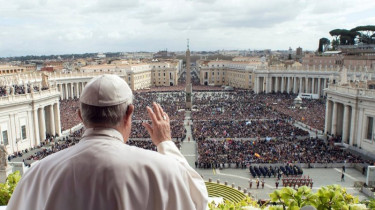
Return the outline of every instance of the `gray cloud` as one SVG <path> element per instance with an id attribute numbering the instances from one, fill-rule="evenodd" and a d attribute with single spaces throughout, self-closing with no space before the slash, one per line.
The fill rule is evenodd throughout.
<path id="1" fill-rule="evenodd" d="M 164 0 L 156 1 L 142 0 L 138 1 L 100 0 L 89 1 L 77 0 L 32 1 L 26 0 L 14 0 L 10 1 L 0 0 L 0 56 L 4 56 L 32 54 L 45 54 L 120 51 L 134 51 L 141 50 L 155 51 L 167 48 L 171 50 L 184 50 L 187 38 L 191 38 L 193 50 L 242 49 L 261 49 L 265 48 L 280 49 L 286 49 L 290 46 L 313 50 L 317 48 L 317 40 L 322 37 L 330 38 L 329 31 L 335 28 L 350 28 L 360 25 L 373 24 L 374 20 L 373 12 L 375 7 L 375 2 L 371 0 L 352 1 L 348 0 L 313 1 L 307 0 L 269 0 L 265 1 L 247 0 Z"/>

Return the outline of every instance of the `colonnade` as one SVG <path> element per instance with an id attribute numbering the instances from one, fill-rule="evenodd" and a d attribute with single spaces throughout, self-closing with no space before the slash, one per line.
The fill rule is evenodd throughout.
<path id="1" fill-rule="evenodd" d="M 88 82 L 69 82 L 67 83 L 63 83 L 57 84 L 58 90 L 60 93 L 60 98 L 61 100 L 70 99 L 79 98 L 82 92 L 84 87 L 87 83 Z"/>
<path id="2" fill-rule="evenodd" d="M 325 133 L 337 136 L 341 136 L 342 142 L 351 145 L 356 144 L 356 142 L 353 142 L 355 137 L 354 134 L 356 133 L 354 129 L 356 128 L 355 121 L 355 105 L 348 101 L 348 103 L 345 103 L 327 99 L 326 104 L 326 108 Z"/>
<path id="3" fill-rule="evenodd" d="M 36 142 L 34 142 L 38 145 L 46 139 L 46 135 L 49 134 L 50 136 L 54 136 L 56 135 L 61 136 L 61 131 L 60 112 L 60 108 L 59 103 L 54 103 L 49 105 L 36 108 L 33 111 L 33 115 L 35 128 L 34 131 L 34 135 Z"/>
<path id="4" fill-rule="evenodd" d="M 321 77 L 301 76 L 286 76 L 280 75 L 282 76 L 257 76 L 255 80 L 255 85 L 254 89 L 255 93 L 259 93 L 264 92 L 268 93 L 275 92 L 283 92 L 292 93 L 296 94 L 301 93 L 318 94 L 320 96 L 324 95 L 323 89 L 327 88 L 329 79 Z"/>

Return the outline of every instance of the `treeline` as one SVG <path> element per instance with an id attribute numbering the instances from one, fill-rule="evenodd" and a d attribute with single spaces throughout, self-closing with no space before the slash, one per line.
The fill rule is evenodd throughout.
<path id="1" fill-rule="evenodd" d="M 54 55 L 39 55 L 41 56 L 34 55 L 20 56 L 14 57 L 0 58 L 0 61 L 20 61 L 39 60 L 52 60 L 61 58 L 61 59 L 65 60 L 74 59 L 72 58 L 77 59 L 81 58 L 83 59 L 96 57 L 97 55 L 97 53 L 86 53 L 82 54 L 74 54 Z M 120 57 L 121 53 L 119 52 L 107 52 L 109 53 L 105 53 L 105 54 L 107 58 Z"/>

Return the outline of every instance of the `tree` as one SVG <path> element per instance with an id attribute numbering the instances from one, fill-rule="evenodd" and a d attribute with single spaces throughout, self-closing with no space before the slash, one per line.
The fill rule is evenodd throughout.
<path id="1" fill-rule="evenodd" d="M 333 30 L 332 30 L 329 32 L 331 36 L 335 37 L 334 38 L 332 41 L 332 47 L 335 51 L 339 43 L 339 36 L 341 35 L 341 31 L 346 29 L 335 29 Z"/>
<path id="2" fill-rule="evenodd" d="M 360 33 L 358 34 L 359 38 L 359 41 L 368 44 L 374 44 L 375 42 L 375 25 L 369 25 L 365 26 L 358 26 L 350 30 L 350 31 Z"/>
<path id="3" fill-rule="evenodd" d="M 354 45 L 356 36 L 359 36 L 360 34 L 359 32 L 347 30 L 345 29 L 335 29 L 333 30 L 329 31 L 330 35 L 334 37 L 334 39 L 332 42 L 332 46 L 335 50 L 336 49 L 338 44 L 343 45 Z"/>
<path id="4" fill-rule="evenodd" d="M 326 51 L 326 49 L 330 43 L 330 40 L 326 38 L 321 38 L 319 41 L 319 45 L 318 52 L 322 53 L 322 52 Z"/>

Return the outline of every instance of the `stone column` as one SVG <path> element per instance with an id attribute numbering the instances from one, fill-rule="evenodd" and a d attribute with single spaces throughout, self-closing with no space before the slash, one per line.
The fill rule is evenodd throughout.
<path id="1" fill-rule="evenodd" d="M 299 79 L 299 93 L 303 93 L 303 79 L 301 76 Z"/>
<path id="2" fill-rule="evenodd" d="M 315 94 L 315 78 L 313 78 L 315 77 L 311 78 L 311 93 L 314 94 Z"/>
<path id="3" fill-rule="evenodd" d="M 70 94 L 72 100 L 74 97 L 73 87 L 73 83 L 70 83 Z"/>
<path id="4" fill-rule="evenodd" d="M 275 81 L 276 79 L 275 84 L 275 92 L 278 92 L 279 90 L 279 77 L 275 77 Z"/>
<path id="5" fill-rule="evenodd" d="M 348 105 L 344 105 L 343 121 L 343 125 L 342 129 L 343 127 L 342 138 L 342 143 L 348 143 L 349 120 L 349 107 Z"/>
<path id="6" fill-rule="evenodd" d="M 360 108 L 359 111 L 357 125 L 356 127 L 362 129 L 363 127 L 363 115 L 364 109 L 362 108 Z M 356 143 L 358 147 L 361 147 L 362 133 L 364 132 L 361 130 L 357 130 L 356 135 L 357 135 L 356 139 L 357 141 Z"/>
<path id="7" fill-rule="evenodd" d="M 58 84 L 58 88 L 60 92 L 60 100 L 64 99 L 63 98 L 63 88 L 62 84 Z"/>
<path id="8" fill-rule="evenodd" d="M 323 89 L 327 88 L 327 78 L 324 78 L 324 80 Z"/>
<path id="9" fill-rule="evenodd" d="M 45 118 L 45 114 L 44 107 L 40 107 L 38 111 L 39 111 L 39 120 L 40 136 L 40 142 L 44 142 L 46 138 L 46 129 Z"/>
<path id="10" fill-rule="evenodd" d="M 50 123 L 49 125 L 50 135 L 54 135 L 53 136 L 56 134 L 55 129 L 55 123 L 54 114 L 53 105 L 50 105 L 48 106 L 49 110 L 49 119 Z"/>
<path id="11" fill-rule="evenodd" d="M 34 127 L 33 125 L 34 129 L 34 141 L 35 139 L 34 145 L 39 145 L 40 143 L 39 126 L 40 124 L 39 125 L 38 114 L 38 110 L 37 108 L 33 110 L 33 115 Z"/>
<path id="12" fill-rule="evenodd" d="M 80 87 L 78 81 L 76 84 L 76 97 L 79 98 L 80 93 L 79 89 Z"/>
<path id="13" fill-rule="evenodd" d="M 283 93 L 285 90 L 285 81 L 284 83 L 285 79 L 284 77 L 281 77 L 281 92 Z"/>
<path id="14" fill-rule="evenodd" d="M 291 87 L 291 77 L 287 77 L 287 93 L 290 93 Z"/>
<path id="15" fill-rule="evenodd" d="M 356 111 L 354 107 L 352 105 L 351 108 L 351 113 L 350 126 L 350 130 L 349 145 L 353 146 L 355 135 L 355 123 Z"/>
<path id="16" fill-rule="evenodd" d="M 332 122 L 332 134 L 335 135 L 336 135 L 337 121 L 337 102 L 332 102 L 334 103 L 333 106 Z"/>
<path id="17" fill-rule="evenodd" d="M 266 89 L 266 93 L 269 93 L 273 91 L 271 89 L 272 85 L 272 77 L 268 76 L 267 79 Z"/>
<path id="18" fill-rule="evenodd" d="M 293 93 L 296 94 L 297 92 L 297 77 L 293 77 Z"/>
<path id="19" fill-rule="evenodd" d="M 308 87 L 309 83 L 308 81 L 309 81 L 308 77 L 305 77 L 305 91 L 303 92 L 308 93 L 309 93 L 309 85 Z"/>
<path id="20" fill-rule="evenodd" d="M 319 98 L 320 98 L 322 94 L 321 93 L 321 78 L 318 78 L 318 92 Z"/>
<path id="21" fill-rule="evenodd" d="M 65 98 L 66 100 L 69 99 L 68 88 L 68 84 L 67 83 L 63 84 L 65 85 Z"/>
<path id="22" fill-rule="evenodd" d="M 55 131 L 58 136 L 61 136 L 61 127 L 60 114 L 59 103 L 55 103 L 54 106 L 54 113 L 55 127 Z"/>
<path id="23" fill-rule="evenodd" d="M 78 83 L 77 94 L 77 98 L 79 98 L 81 94 L 82 91 L 81 86 L 81 82 Z"/>
<path id="24" fill-rule="evenodd" d="M 326 107 L 325 122 L 325 131 L 324 131 L 326 134 L 331 133 L 331 129 L 332 125 L 331 127 L 332 119 L 332 103 L 331 101 L 327 99 L 326 103 Z"/>

